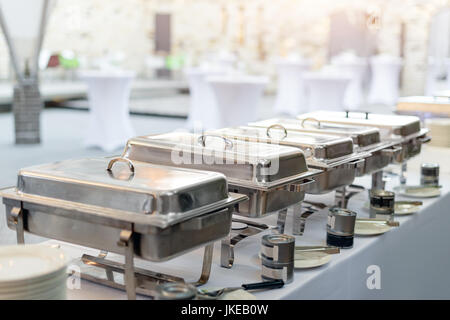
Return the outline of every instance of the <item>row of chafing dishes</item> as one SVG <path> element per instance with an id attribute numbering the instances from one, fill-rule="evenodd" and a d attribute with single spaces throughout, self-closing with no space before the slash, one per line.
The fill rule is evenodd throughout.
<path id="1" fill-rule="evenodd" d="M 130 299 L 146 290 L 136 285 L 133 257 L 137 256 L 150 261 L 163 261 L 205 245 L 204 265 L 198 285 L 206 282 L 209 276 L 212 254 L 212 243 L 229 235 L 233 214 L 257 219 L 273 213 L 286 213 L 287 208 L 298 204 L 304 199 L 305 193 L 318 194 L 330 192 L 350 185 L 357 176 L 372 174 L 373 188 L 383 188 L 381 176 L 383 168 L 392 163 L 403 163 L 420 152 L 422 143 L 429 140 L 427 129 L 421 129 L 418 117 L 361 113 L 319 111 L 301 115 L 296 119 L 272 119 L 251 123 L 246 126 L 214 130 L 201 135 L 179 132 L 132 138 L 128 142 L 121 157 L 71 160 L 26 168 L 19 172 L 17 186 L 1 190 L 0 194 L 6 207 L 7 223 L 10 228 L 16 230 L 18 242 L 23 244 L 25 232 L 125 255 L 125 266 L 119 271 L 125 274 L 125 288 Z M 90 262 L 106 269 L 111 268 L 106 259 L 92 258 Z M 229 241 L 222 245 L 222 250 L 229 250 L 234 244 Z M 183 280 L 176 278 L 153 276 L 157 280 Z M 230 267 L 233 263 L 227 263 L 224 259 L 221 266 Z"/>

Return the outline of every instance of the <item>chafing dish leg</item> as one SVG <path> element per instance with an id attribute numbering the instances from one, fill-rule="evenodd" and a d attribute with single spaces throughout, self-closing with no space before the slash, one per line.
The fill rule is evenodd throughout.
<path id="1" fill-rule="evenodd" d="M 133 234 L 131 230 L 122 230 L 120 234 L 120 238 L 117 245 L 124 247 L 125 262 L 124 279 L 127 296 L 129 300 L 136 300 L 136 281 L 134 269 L 134 251 L 132 237 Z"/>
<path id="2" fill-rule="evenodd" d="M 224 239 L 221 242 L 221 267 L 229 269 L 233 266 L 234 262 L 234 248 L 237 243 L 244 239 L 248 237 L 259 233 L 269 228 L 269 226 L 265 224 L 262 224 L 251 221 L 247 221 L 242 219 L 233 218 L 232 221 L 246 224 L 248 226 L 239 233 L 234 235 L 231 233 Z"/>
<path id="3" fill-rule="evenodd" d="M 201 276 L 197 282 L 193 283 L 193 285 L 198 286 L 200 286 L 208 282 L 210 276 L 212 263 L 214 247 L 214 243 L 212 243 L 204 247 L 204 252 L 202 268 Z"/>
<path id="4" fill-rule="evenodd" d="M 403 162 L 401 165 L 400 182 L 401 185 L 406 185 L 407 179 L 407 162 Z"/>
<path id="5" fill-rule="evenodd" d="M 336 189 L 335 194 L 335 205 L 341 208 L 346 208 L 347 206 L 346 187 L 342 187 L 338 189 Z"/>
<path id="6" fill-rule="evenodd" d="M 303 235 L 303 234 L 305 227 L 306 220 L 302 215 L 302 208 L 301 203 L 294 205 L 291 207 L 293 212 L 293 219 L 292 234 L 295 235 Z"/>
<path id="7" fill-rule="evenodd" d="M 287 213 L 287 209 L 283 209 L 278 212 L 277 225 L 276 229 L 273 229 L 274 232 L 277 233 L 283 234 L 284 232 L 286 219 Z"/>
<path id="8" fill-rule="evenodd" d="M 383 171 L 381 170 L 372 174 L 372 189 L 379 189 L 384 190 L 385 188 L 385 183 L 383 179 Z"/>
<path id="9" fill-rule="evenodd" d="M 23 209 L 18 207 L 14 207 L 11 211 L 11 214 L 14 220 L 15 226 L 16 224 L 16 229 L 17 243 L 19 244 L 23 244 L 25 243 L 24 236 L 24 232 L 23 213 Z"/>

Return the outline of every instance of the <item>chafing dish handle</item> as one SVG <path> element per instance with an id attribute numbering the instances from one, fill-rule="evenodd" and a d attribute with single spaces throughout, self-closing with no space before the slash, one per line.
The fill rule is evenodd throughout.
<path id="1" fill-rule="evenodd" d="M 365 118 L 367 121 L 369 117 L 369 113 L 371 112 L 365 111 L 358 111 L 360 112 L 355 111 L 345 110 L 346 116 L 344 117 L 349 118 L 349 114 L 350 112 L 357 113 L 361 113 L 365 114 Z"/>
<path id="2" fill-rule="evenodd" d="M 133 164 L 130 159 L 125 158 L 122 158 L 118 157 L 120 158 L 115 158 L 111 160 L 108 164 L 107 170 L 108 172 L 112 172 L 112 169 L 115 163 L 118 162 L 123 162 L 127 164 L 132 174 L 133 173 L 135 172 L 135 168 Z"/>
<path id="3" fill-rule="evenodd" d="M 400 146 L 393 146 L 393 147 L 385 149 L 384 148 L 381 152 L 386 155 L 389 156 L 393 157 L 396 154 L 402 151 L 402 147 Z"/>
<path id="4" fill-rule="evenodd" d="M 283 125 L 279 124 L 275 124 L 271 125 L 267 128 L 266 133 L 267 137 L 272 138 L 270 134 L 270 129 L 277 128 L 282 129 L 284 131 L 284 135 L 282 139 L 286 138 L 288 134 L 287 130 Z"/>
<path id="5" fill-rule="evenodd" d="M 358 169 L 362 169 L 364 165 L 365 161 L 365 159 L 356 159 L 358 160 L 354 160 L 347 163 L 347 165 Z"/>
<path id="6" fill-rule="evenodd" d="M 204 147 L 206 146 L 206 138 L 209 137 L 213 137 L 222 139 L 225 143 L 225 149 L 230 148 L 228 149 L 232 149 L 233 147 L 233 142 L 225 137 L 224 137 L 220 135 L 206 134 L 207 135 L 202 135 L 198 137 L 198 143 Z"/>
<path id="7" fill-rule="evenodd" d="M 300 191 L 304 190 L 304 187 L 311 184 L 315 182 L 315 181 L 316 180 L 307 178 L 308 179 L 305 179 L 300 182 L 296 183 L 293 183 L 290 185 L 295 187 L 295 190 L 290 189 L 289 191 L 297 192 Z M 298 188 L 300 189 L 297 189 Z"/>
<path id="8" fill-rule="evenodd" d="M 313 121 L 317 122 L 317 127 L 320 128 L 321 128 L 321 123 L 318 119 L 310 117 L 306 117 L 308 118 L 304 118 L 301 123 L 301 127 L 303 128 L 306 126 L 304 125 L 306 121 Z"/>

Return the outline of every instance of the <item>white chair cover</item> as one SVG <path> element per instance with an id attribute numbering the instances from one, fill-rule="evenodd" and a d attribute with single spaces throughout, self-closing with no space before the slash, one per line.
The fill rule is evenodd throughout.
<path id="1" fill-rule="evenodd" d="M 364 80 L 366 73 L 368 65 L 366 60 L 367 59 L 351 55 L 353 56 L 348 56 L 337 59 L 332 59 L 331 64 L 341 73 L 348 74 L 351 78 L 346 90 L 344 100 L 344 104 L 347 108 L 351 110 L 355 110 L 362 106 L 364 102 Z"/>
<path id="2" fill-rule="evenodd" d="M 309 111 L 321 110 L 322 109 L 334 111 L 341 111 L 345 109 L 344 100 L 346 90 L 351 78 L 345 74 L 340 75 L 335 73 L 319 72 L 308 72 L 303 76 L 307 98 Z"/>
<path id="3" fill-rule="evenodd" d="M 274 114 L 283 114 L 293 116 L 306 111 L 305 91 L 302 77 L 303 73 L 309 69 L 310 63 L 305 60 L 282 59 L 275 61 L 277 70 L 278 78 L 277 94 L 274 109 Z"/>
<path id="4" fill-rule="evenodd" d="M 368 102 L 372 104 L 396 105 L 399 94 L 399 80 L 402 63 L 402 59 L 398 57 L 385 55 L 378 56 L 370 57 L 371 74 L 370 89 L 368 97 Z"/>
<path id="5" fill-rule="evenodd" d="M 135 136 L 135 132 L 131 124 L 129 114 L 129 99 L 131 88 L 131 84 L 135 73 L 127 71 L 86 71 L 80 73 L 80 77 L 87 83 L 88 95 L 90 110 L 90 122 L 85 141 L 85 145 L 91 147 L 98 147 L 106 151 L 113 151 L 124 147 L 128 139 Z"/>

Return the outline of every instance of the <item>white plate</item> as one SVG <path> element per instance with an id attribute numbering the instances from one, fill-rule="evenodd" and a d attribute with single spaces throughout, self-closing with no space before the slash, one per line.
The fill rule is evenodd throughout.
<path id="1" fill-rule="evenodd" d="M 372 222 L 360 221 L 357 220 L 355 223 L 355 227 L 354 232 L 355 235 L 362 235 L 366 236 L 373 235 L 379 235 L 387 232 L 391 230 L 391 227 L 385 224 L 381 223 Z"/>
<path id="2" fill-rule="evenodd" d="M 294 268 L 298 269 L 311 268 L 321 266 L 327 263 L 331 260 L 332 256 L 333 255 L 323 252 L 304 252 L 296 251 L 295 254 Z"/>
<path id="3" fill-rule="evenodd" d="M 405 202 L 400 201 L 395 203 L 395 215 L 407 215 L 412 214 L 417 212 L 421 210 L 422 205 L 412 204 Z"/>
<path id="4" fill-rule="evenodd" d="M 398 186 L 394 188 L 394 191 L 400 195 L 401 195 L 414 198 L 426 198 L 439 197 L 441 193 L 439 188 L 426 187 L 414 186 Z"/>
<path id="5" fill-rule="evenodd" d="M 0 286 L 3 287 L 14 285 L 16 286 L 30 284 L 46 280 L 65 270 L 67 262 L 63 250 L 42 245 L 16 245 L 14 246 L 8 246 L 0 247 Z"/>

